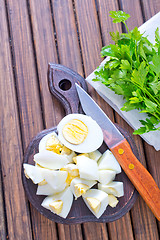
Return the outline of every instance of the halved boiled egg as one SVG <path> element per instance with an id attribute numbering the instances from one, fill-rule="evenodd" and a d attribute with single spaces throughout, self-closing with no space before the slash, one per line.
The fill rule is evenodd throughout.
<path id="1" fill-rule="evenodd" d="M 107 194 L 111 194 L 117 197 L 122 197 L 124 195 L 124 191 L 123 182 L 114 181 L 110 183 L 105 185 L 104 184 L 98 183 L 98 189 L 99 189 L 107 193 Z"/>
<path id="2" fill-rule="evenodd" d="M 71 190 L 73 193 L 75 197 L 75 199 L 76 199 L 82 195 L 86 193 L 87 189 L 88 190 L 97 183 L 96 181 L 92 180 L 87 180 L 77 177 L 75 178 L 71 181 L 71 185 L 70 186 Z"/>
<path id="3" fill-rule="evenodd" d="M 98 166 L 100 170 L 106 169 L 115 171 L 117 174 L 121 172 L 121 168 L 118 162 L 111 151 L 110 150 L 106 150 L 103 154 L 101 158 L 98 161 Z"/>
<path id="4" fill-rule="evenodd" d="M 66 116 L 65 116 L 60 122 L 57 127 L 59 140 L 68 148 L 76 152 L 81 153 L 87 153 L 92 152 L 99 148 L 101 145 L 103 141 L 103 133 L 100 127 L 91 117 L 81 114 L 70 114 Z"/>
<path id="5" fill-rule="evenodd" d="M 64 218 L 66 218 L 71 208 L 73 200 L 73 195 L 70 189 L 70 187 L 67 187 L 65 190 L 57 194 L 55 194 L 51 196 L 46 197 L 43 201 L 41 205 L 45 208 L 49 209 L 52 212 Z"/>
<path id="6" fill-rule="evenodd" d="M 103 214 L 106 209 L 106 206 L 107 208 L 109 202 L 108 199 L 108 194 L 100 190 L 96 189 L 91 189 L 89 190 L 83 195 L 82 196 L 87 206 L 94 215 L 98 218 Z"/>

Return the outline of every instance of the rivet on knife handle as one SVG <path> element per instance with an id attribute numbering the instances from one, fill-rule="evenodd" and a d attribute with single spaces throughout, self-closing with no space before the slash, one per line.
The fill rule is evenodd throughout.
<path id="1" fill-rule="evenodd" d="M 136 188 L 151 210 L 157 219 L 160 221 L 160 190 L 157 185 L 153 178 L 150 174 L 134 155 L 131 149 L 129 144 L 126 139 L 124 139 L 118 144 L 110 149 L 118 161 L 128 177 Z"/>

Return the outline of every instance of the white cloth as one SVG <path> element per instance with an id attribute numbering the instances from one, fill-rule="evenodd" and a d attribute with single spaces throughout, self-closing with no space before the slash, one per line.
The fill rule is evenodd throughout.
<path id="1" fill-rule="evenodd" d="M 123 97 L 116 94 L 115 93 L 100 82 L 95 82 L 91 80 L 96 77 L 93 71 L 86 79 L 87 82 L 92 85 L 99 94 L 114 110 L 118 112 L 118 113 L 133 129 L 137 129 L 141 126 L 141 122 L 140 124 L 139 120 L 146 119 L 146 114 L 144 113 L 139 113 L 138 110 L 132 110 L 128 112 L 123 111 L 119 110 L 122 108 L 124 102 Z M 148 36 L 148 38 L 153 44 L 155 41 L 155 31 L 158 26 L 160 30 L 160 12 L 154 16 L 142 25 L 139 28 L 140 32 L 145 34 L 144 35 L 144 36 Z M 151 131 L 151 132 L 143 134 L 141 136 L 146 142 L 154 147 L 157 151 L 160 150 L 160 131 Z M 104 65 L 108 58 L 107 58 L 100 64 Z"/>

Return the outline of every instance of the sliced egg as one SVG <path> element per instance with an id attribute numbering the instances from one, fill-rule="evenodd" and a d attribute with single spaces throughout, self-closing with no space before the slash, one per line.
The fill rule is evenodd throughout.
<path id="1" fill-rule="evenodd" d="M 106 169 L 115 171 L 117 174 L 121 172 L 121 168 L 118 162 L 110 150 L 106 150 L 103 154 L 101 158 L 99 159 L 98 164 L 99 169 Z"/>
<path id="2" fill-rule="evenodd" d="M 109 202 L 109 206 L 113 207 L 112 208 L 116 207 L 119 201 L 118 200 L 114 195 L 110 195 L 109 193 L 108 198 Z"/>
<path id="3" fill-rule="evenodd" d="M 45 168 L 52 169 L 59 169 L 61 168 L 69 162 L 67 157 L 64 155 L 60 155 L 50 151 L 45 150 L 45 151 L 40 152 L 34 155 L 34 161 L 41 166 Z"/>
<path id="4" fill-rule="evenodd" d="M 107 193 L 107 194 L 111 194 L 117 197 L 121 197 L 124 196 L 124 191 L 123 182 L 114 181 L 110 183 L 105 185 L 100 183 L 98 185 L 98 189 L 99 189 Z"/>
<path id="5" fill-rule="evenodd" d="M 94 215 L 98 218 L 103 214 L 106 209 L 106 208 L 108 205 L 108 194 L 103 191 L 96 189 L 91 189 L 89 190 L 83 195 L 82 196 L 87 206 Z"/>
<path id="6" fill-rule="evenodd" d="M 99 182 L 103 184 L 107 184 L 112 181 L 114 180 L 116 173 L 116 172 L 112 170 L 108 170 L 104 169 L 106 170 L 99 170 Z"/>
<path id="7" fill-rule="evenodd" d="M 25 163 L 23 164 L 25 176 L 29 179 L 29 178 L 34 182 L 32 183 L 36 184 L 43 181 L 44 179 L 42 172 L 43 174 L 43 172 L 41 168 L 28 164 Z"/>
<path id="8" fill-rule="evenodd" d="M 52 132 L 44 136 L 41 140 L 39 144 L 39 152 L 41 152 L 47 150 L 55 153 L 61 155 L 65 155 L 68 159 L 69 162 L 72 162 L 72 158 L 76 155 L 75 152 L 69 149 L 60 142 L 56 133 L 54 132 Z"/>
<path id="9" fill-rule="evenodd" d="M 78 156 L 73 157 L 73 162 L 76 163 L 77 163 L 77 157 L 83 156 L 88 157 L 89 157 L 89 153 L 84 153 L 80 154 L 76 155 Z"/>
<path id="10" fill-rule="evenodd" d="M 96 161 L 100 160 L 99 159 L 102 155 L 98 150 L 94 150 L 96 151 L 90 152 L 88 157 Z"/>
<path id="11" fill-rule="evenodd" d="M 76 152 L 81 153 L 93 152 L 94 151 L 100 147 L 103 141 L 103 133 L 100 127 L 91 117 L 81 114 L 70 114 L 66 116 L 60 121 L 60 122 L 57 127 L 59 140 L 68 148 Z"/>
<path id="12" fill-rule="evenodd" d="M 97 183 L 97 182 L 93 180 L 87 180 L 77 177 L 75 178 L 71 181 L 71 185 L 70 186 L 71 190 L 75 197 L 75 199 L 76 199 L 81 196 L 81 195 L 87 193 L 85 192 Z"/>
<path id="13" fill-rule="evenodd" d="M 69 186 L 72 180 L 77 177 L 79 176 L 79 171 L 77 165 L 73 164 L 68 164 L 59 170 L 64 171 L 66 171 L 68 175 L 67 176 L 66 181 L 66 185 Z"/>
<path id="14" fill-rule="evenodd" d="M 73 199 L 73 195 L 70 189 L 70 187 L 68 187 L 63 191 L 61 193 L 46 197 L 43 201 L 41 205 L 45 208 L 58 215 L 64 218 L 66 218 L 70 211 L 72 205 Z"/>
<path id="15" fill-rule="evenodd" d="M 63 190 L 66 186 L 66 182 L 67 176 L 68 175 L 66 171 L 57 171 L 45 169 L 44 168 L 43 173 L 44 178 L 46 181 L 52 188 L 55 192 L 59 192 Z"/>
<path id="16" fill-rule="evenodd" d="M 42 185 L 38 184 L 36 195 L 51 195 L 57 192 L 47 183 L 48 184 Z"/>
<path id="17" fill-rule="evenodd" d="M 78 156 L 77 159 L 77 165 L 79 170 L 80 178 L 83 178 L 89 180 L 98 180 L 99 178 L 98 167 L 97 162 L 87 157 L 83 156 Z"/>

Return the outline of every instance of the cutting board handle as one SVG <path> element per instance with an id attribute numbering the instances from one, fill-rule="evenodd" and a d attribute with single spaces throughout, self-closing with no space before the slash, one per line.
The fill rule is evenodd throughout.
<path id="1" fill-rule="evenodd" d="M 75 83 L 79 84 L 83 89 L 87 91 L 87 85 L 83 77 L 79 75 L 79 74 L 68 68 L 62 65 L 58 64 L 49 63 L 48 70 L 48 83 L 50 91 L 62 104 L 65 110 L 66 114 L 77 113 L 82 113 L 82 111 L 76 89 Z"/>

